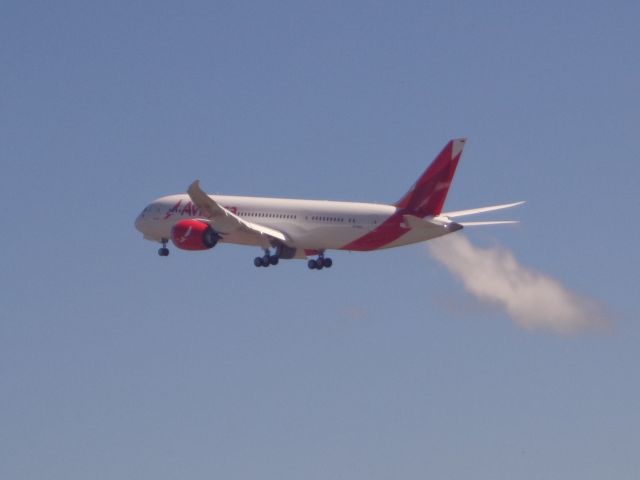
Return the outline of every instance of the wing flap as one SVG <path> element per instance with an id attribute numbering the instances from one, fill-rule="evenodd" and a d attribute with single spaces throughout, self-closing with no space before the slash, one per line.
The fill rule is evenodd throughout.
<path id="1" fill-rule="evenodd" d="M 285 243 L 287 239 L 285 235 L 279 231 L 274 229 L 257 224 L 251 222 L 247 222 L 241 219 L 239 219 L 242 225 L 240 228 L 250 231 L 258 233 L 261 235 L 266 235 L 272 237 L 281 241 Z"/>

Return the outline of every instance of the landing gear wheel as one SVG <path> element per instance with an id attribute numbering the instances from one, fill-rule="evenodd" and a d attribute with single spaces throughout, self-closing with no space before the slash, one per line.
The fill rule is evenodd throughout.
<path id="1" fill-rule="evenodd" d="M 276 266 L 279 262 L 279 257 L 276 255 L 272 255 L 274 256 L 270 256 L 269 259 L 270 265 Z"/>
<path id="2" fill-rule="evenodd" d="M 161 241 L 162 247 L 158 250 L 158 254 L 161 256 L 165 257 L 169 255 L 169 251 L 167 247 L 168 239 L 162 238 Z"/>
<path id="3" fill-rule="evenodd" d="M 311 269 L 321 270 L 324 268 L 330 268 L 333 264 L 332 258 L 324 257 L 324 253 L 320 253 L 316 259 L 310 259 L 308 262 L 308 268 Z"/>
<path id="4" fill-rule="evenodd" d="M 262 257 L 255 257 L 254 261 L 254 265 L 257 267 L 261 267 L 262 265 Z"/>
<path id="5" fill-rule="evenodd" d="M 270 256 L 268 255 L 264 255 L 266 256 L 263 256 L 261 260 L 262 260 L 262 266 L 267 267 L 270 265 Z"/>

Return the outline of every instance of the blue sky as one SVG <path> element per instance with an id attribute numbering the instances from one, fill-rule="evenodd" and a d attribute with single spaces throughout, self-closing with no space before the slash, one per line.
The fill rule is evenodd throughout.
<path id="1" fill-rule="evenodd" d="M 8 2 L 0 14 L 0 143 L 3 240 L 0 279 L 0 477 L 16 479 L 315 478 L 574 479 L 635 478 L 640 474 L 640 413 L 638 295 L 638 128 L 640 124 L 638 2 L 142 2 Z M 499 308 L 477 302 L 422 245 L 370 254 L 334 253 L 332 270 L 311 273 L 302 262 L 285 262 L 276 268 L 254 269 L 255 250 L 227 245 L 196 254 L 174 250 L 166 260 L 132 228 L 135 216 L 153 197 L 182 192 L 195 177 L 212 193 L 392 202 L 398 199 L 448 140 L 461 135 L 469 139 L 446 206 L 452 210 L 523 199 L 529 203 L 512 213 L 522 224 L 465 233 L 475 245 L 510 249 L 521 264 L 558 280 L 569 289 L 600 303 L 613 321 L 608 331 L 567 335 L 521 329 Z"/>

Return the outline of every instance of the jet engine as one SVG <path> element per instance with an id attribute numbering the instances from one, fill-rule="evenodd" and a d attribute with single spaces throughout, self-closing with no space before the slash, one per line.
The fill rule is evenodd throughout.
<path id="1" fill-rule="evenodd" d="M 221 238 L 219 234 L 213 230 L 210 225 L 202 221 L 190 219 L 191 220 L 182 220 L 176 223 L 171 230 L 171 239 L 175 246 L 184 250 L 205 250 L 213 248 Z"/>

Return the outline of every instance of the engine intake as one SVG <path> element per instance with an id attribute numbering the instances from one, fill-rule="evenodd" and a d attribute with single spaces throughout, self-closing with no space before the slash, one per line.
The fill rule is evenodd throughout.
<path id="1" fill-rule="evenodd" d="M 181 220 L 174 225 L 171 231 L 171 239 L 174 245 L 179 248 L 185 250 L 205 250 L 213 248 L 221 238 L 219 234 L 213 230 L 209 224 L 198 220 Z"/>

